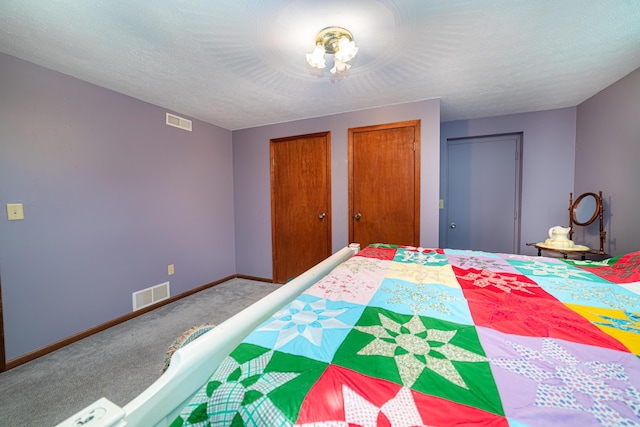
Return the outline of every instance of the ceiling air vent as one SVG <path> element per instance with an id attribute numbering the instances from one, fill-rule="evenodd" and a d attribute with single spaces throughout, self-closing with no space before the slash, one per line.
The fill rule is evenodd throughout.
<path id="1" fill-rule="evenodd" d="M 192 121 L 166 112 L 166 124 L 172 126 L 188 131 L 192 131 Z"/>

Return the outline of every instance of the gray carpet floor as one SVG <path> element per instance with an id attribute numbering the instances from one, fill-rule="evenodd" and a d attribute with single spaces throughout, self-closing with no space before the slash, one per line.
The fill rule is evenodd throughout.
<path id="1" fill-rule="evenodd" d="M 0 374 L 0 426 L 54 426 L 100 398 L 105 397 L 118 405 L 123 406 L 153 383 L 161 374 L 166 351 L 176 338 L 191 327 L 205 323 L 219 324 L 233 315 L 276 289 L 278 285 L 241 279 L 233 279 L 167 305 L 74 343 L 40 358 Z"/>

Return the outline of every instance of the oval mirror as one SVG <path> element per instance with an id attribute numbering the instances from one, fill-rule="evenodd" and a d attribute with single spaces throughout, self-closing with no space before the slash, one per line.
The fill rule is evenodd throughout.
<path id="1" fill-rule="evenodd" d="M 600 211 L 600 204 L 598 196 L 594 193 L 584 193 L 577 198 L 574 203 L 571 211 L 572 219 L 575 224 L 583 226 L 591 224 L 597 217 Z"/>

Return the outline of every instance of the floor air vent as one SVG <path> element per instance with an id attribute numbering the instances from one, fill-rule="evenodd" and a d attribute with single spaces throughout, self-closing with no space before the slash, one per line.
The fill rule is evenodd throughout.
<path id="1" fill-rule="evenodd" d="M 133 310 L 135 311 L 153 304 L 160 301 L 170 298 L 170 282 L 166 282 L 164 283 L 132 293 L 133 305 Z"/>
<path id="2" fill-rule="evenodd" d="M 172 126 L 185 130 L 192 132 L 192 121 L 166 112 L 166 124 Z"/>

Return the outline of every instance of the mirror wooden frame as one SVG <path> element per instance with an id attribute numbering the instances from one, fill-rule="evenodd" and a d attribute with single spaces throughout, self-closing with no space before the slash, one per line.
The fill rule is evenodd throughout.
<path id="1" fill-rule="evenodd" d="M 607 255 L 604 251 L 604 243 L 606 240 L 606 233 L 604 230 L 604 223 L 603 219 L 604 207 L 602 201 L 602 190 L 598 194 L 591 192 L 583 193 L 573 201 L 573 193 L 570 193 L 569 214 L 569 224 L 570 228 L 569 235 L 569 239 L 572 239 L 574 226 L 586 226 L 592 224 L 599 216 L 600 246 L 599 251 L 592 251 L 595 253 L 602 255 Z M 595 200 L 595 207 L 594 212 L 588 220 L 581 222 L 576 219 L 576 212 L 581 202 L 588 197 L 593 197 Z"/>
<path id="2" fill-rule="evenodd" d="M 570 213 L 572 222 L 577 225 L 584 226 L 591 224 L 598 216 L 602 208 L 601 197 L 597 194 L 590 192 L 580 195 L 571 205 L 571 211 Z M 577 214 L 578 208 L 581 202 L 582 202 L 589 197 L 593 197 L 595 202 L 595 208 L 593 213 L 587 221 L 581 222 L 577 219 Z"/>

